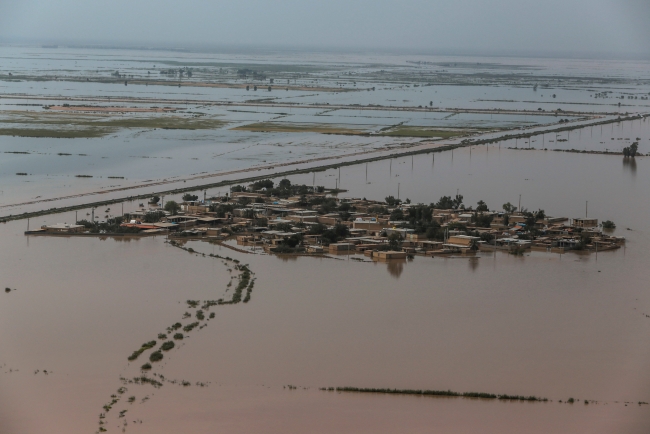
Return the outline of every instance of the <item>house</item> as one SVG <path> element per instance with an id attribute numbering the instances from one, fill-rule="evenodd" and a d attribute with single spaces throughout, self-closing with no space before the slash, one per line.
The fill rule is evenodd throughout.
<path id="1" fill-rule="evenodd" d="M 195 225 L 197 220 L 196 217 L 185 216 L 181 215 L 177 215 L 173 216 L 169 216 L 163 219 L 164 222 L 175 223 L 179 224 L 182 229 Z"/>
<path id="2" fill-rule="evenodd" d="M 332 213 L 324 215 L 318 217 L 318 223 L 324 224 L 325 225 L 332 226 L 337 224 L 340 223 L 341 219 L 339 214 L 337 213 Z"/>
<path id="3" fill-rule="evenodd" d="M 388 236 L 393 235 L 391 234 L 396 234 L 400 235 L 404 239 L 408 237 L 409 235 L 414 234 L 414 230 L 412 229 L 400 228 L 384 228 L 384 230 Z"/>
<path id="4" fill-rule="evenodd" d="M 376 257 L 380 259 L 406 259 L 407 254 L 406 252 L 390 251 L 380 251 L 378 252 L 373 252 L 372 257 Z"/>
<path id="5" fill-rule="evenodd" d="M 381 231 L 385 225 L 379 222 L 377 218 L 372 217 L 368 218 L 363 218 L 359 217 L 361 218 L 356 218 L 353 222 L 353 229 L 363 229 L 369 231 Z"/>
<path id="6" fill-rule="evenodd" d="M 446 244 L 443 244 L 446 246 L 462 248 L 470 248 L 473 243 L 480 241 L 480 237 L 476 237 L 465 235 L 454 235 L 449 237 Z"/>
<path id="7" fill-rule="evenodd" d="M 572 221 L 572 226 L 576 227 L 587 228 L 597 227 L 598 225 L 598 219 L 580 218 L 574 218 Z"/>
<path id="8" fill-rule="evenodd" d="M 329 245 L 329 253 L 337 253 L 346 252 L 350 251 L 354 249 L 354 244 L 348 243 L 334 243 Z"/>
<path id="9" fill-rule="evenodd" d="M 188 202 L 184 202 L 180 205 L 182 210 L 189 214 L 202 214 L 210 211 L 210 207 L 198 201 L 193 200 Z"/>
<path id="10" fill-rule="evenodd" d="M 82 232 L 85 230 L 85 226 L 81 225 L 73 224 L 61 223 L 51 225 L 44 225 L 40 228 L 47 232 L 60 233 L 73 233 Z"/>

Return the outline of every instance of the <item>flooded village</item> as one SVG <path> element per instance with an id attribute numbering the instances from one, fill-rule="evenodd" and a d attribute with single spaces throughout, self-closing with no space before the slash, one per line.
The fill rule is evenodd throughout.
<path id="1" fill-rule="evenodd" d="M 99 221 L 93 211 L 89 220 L 84 219 L 72 224 L 45 225 L 38 229 L 27 231 L 25 235 L 110 236 L 144 236 L 165 235 L 171 240 L 201 239 L 220 243 L 235 240 L 237 245 L 272 254 L 360 254 L 376 260 L 405 259 L 415 256 L 474 255 L 478 252 L 503 251 L 519 255 L 529 250 L 562 254 L 568 252 L 594 252 L 618 249 L 625 243 L 625 238 L 606 233 L 617 226 L 610 220 L 599 223 L 598 219 L 583 217 L 549 217 L 543 210 L 531 211 L 506 203 L 498 210 L 491 210 L 483 200 L 473 206 L 464 204 L 462 195 L 440 197 L 439 201 L 428 205 L 412 203 L 390 196 L 383 201 L 341 197 L 343 191 L 303 185 L 292 185 L 290 180 L 282 179 L 276 184 L 269 178 L 247 185 L 235 185 L 223 196 L 200 199 L 197 195 L 185 194 L 181 203 L 154 196 L 147 204 L 141 203 L 139 209 L 105 221 Z"/>
<path id="2" fill-rule="evenodd" d="M 647 434 L 650 420 L 650 294 L 647 289 L 650 222 L 650 61 L 622 59 L 436 55 L 416 52 L 166 49 L 0 44 L 0 285 L 0 433 L 235 433 L 392 434 L 396 432 L 574 434 Z M 270 15 L 284 5 L 247 10 L 241 16 Z M 381 6 L 354 15 L 354 29 Z"/>

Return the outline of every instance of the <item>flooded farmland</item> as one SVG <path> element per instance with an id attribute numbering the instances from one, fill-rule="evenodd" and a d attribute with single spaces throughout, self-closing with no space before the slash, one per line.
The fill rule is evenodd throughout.
<path id="1" fill-rule="evenodd" d="M 70 105 L 149 107 L 166 98 L 184 107 L 179 117 L 191 119 L 198 111 L 218 123 L 192 130 L 117 126 L 101 138 L 1 137 L 0 145 L 0 216 L 45 210 L 52 206 L 79 205 L 79 210 L 41 214 L 0 224 L 0 285 L 9 289 L 0 295 L 0 431 L 10 433 L 125 431 L 135 433 L 174 432 L 409 432 L 646 433 L 650 424 L 650 302 L 646 280 L 650 257 L 649 126 L 645 117 L 615 123 L 618 114 L 647 112 L 647 65 L 521 59 L 470 59 L 411 57 L 328 58 L 327 54 L 298 59 L 290 55 L 233 57 L 162 53 L 106 52 L 100 62 L 96 52 L 2 48 L 2 71 L 23 78 L 0 81 L 0 127 L 15 128 L 17 104 L 38 104 L 39 117 L 51 115 L 42 105 L 64 104 L 68 97 L 87 98 Z M 165 235 L 146 237 L 25 236 L 26 227 L 76 221 L 96 212 L 82 205 L 98 199 L 96 195 L 42 203 L 36 201 L 172 179 L 209 196 L 227 192 L 231 186 L 203 188 L 204 179 L 183 180 L 192 176 L 242 170 L 219 178 L 235 182 L 253 172 L 280 182 L 275 165 L 292 161 L 305 172 L 285 176 L 293 183 L 344 189 L 336 196 L 382 200 L 389 195 L 416 203 L 435 203 L 441 196 L 462 194 L 468 207 L 483 201 L 493 210 L 508 202 L 556 216 L 616 221 L 613 235 L 625 237 L 625 248 L 596 254 L 529 251 L 522 255 L 480 252 L 470 257 L 417 257 L 388 263 L 367 260 L 363 254 L 306 256 L 247 253 L 231 244 L 191 239 L 172 245 Z M 548 401 L 328 391 L 331 387 L 468 392 L 541 397 Z M 236 70 L 257 68 L 292 86 L 288 90 L 272 89 L 273 102 L 256 102 Z M 135 82 L 172 65 L 201 68 L 183 85 L 103 82 L 117 69 Z M 571 130 L 433 152 L 439 146 L 545 128 L 552 130 L 566 117 L 577 124 Z M 176 343 L 148 374 L 140 369 L 150 354 L 128 361 L 129 355 L 149 341 Z M 254 286 L 246 303 L 205 305 L 206 300 L 229 300 L 246 269 L 253 273 Z M 142 198 L 95 207 L 102 218 L 137 211 Z M 321 170 L 314 157 L 350 164 Z M 619 153 L 635 141 L 640 155 L 630 160 Z M 579 127 L 578 123 L 611 118 L 609 124 Z M 79 129 L 79 114 L 67 115 L 65 123 Z M 531 70 L 534 78 L 515 80 L 512 73 Z M 400 135 L 379 135 L 407 126 L 418 127 Z M 132 195 L 128 190 L 105 194 L 117 200 Z M 214 75 L 214 87 L 191 86 Z M 366 151 L 378 160 L 353 164 Z M 199 301 L 207 319 L 201 319 L 190 301 Z M 124 98 L 126 102 L 91 101 L 108 96 Z M 22 118 L 21 129 L 44 128 Z M 566 112 L 530 113 L 550 106 Z M 382 104 L 381 111 L 349 106 Z M 297 107 L 273 107 L 301 98 Z M 180 193 L 168 193 L 166 200 L 182 201 Z M 431 102 L 442 110 L 418 111 Z M 200 323 L 186 332 L 173 326 Z M 625 98 L 621 113 L 614 94 Z M 334 111 L 308 105 L 338 105 Z M 150 186 L 145 193 L 156 194 L 162 187 Z M 420 146 L 422 153 L 399 155 Z M 594 98 L 598 92 L 611 92 L 608 98 Z M 322 131 L 323 125 L 345 131 Z M 478 111 L 498 107 L 497 114 Z M 378 90 L 353 91 L 354 86 Z"/>

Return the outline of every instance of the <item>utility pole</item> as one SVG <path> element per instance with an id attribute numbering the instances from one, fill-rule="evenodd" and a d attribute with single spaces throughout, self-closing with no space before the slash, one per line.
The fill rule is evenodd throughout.
<path id="1" fill-rule="evenodd" d="M 400 183 L 398 183 L 398 199 L 399 201 L 400 193 Z"/>
<path id="2" fill-rule="evenodd" d="M 585 218 L 588 218 L 588 201 L 586 201 L 586 209 Z"/>
<path id="3" fill-rule="evenodd" d="M 518 211 L 522 212 L 521 211 L 521 194 L 519 194 L 519 202 Z"/>

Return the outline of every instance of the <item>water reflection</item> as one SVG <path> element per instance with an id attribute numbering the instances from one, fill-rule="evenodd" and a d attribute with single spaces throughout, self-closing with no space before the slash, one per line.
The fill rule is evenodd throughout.
<path id="1" fill-rule="evenodd" d="M 636 175 L 636 171 L 637 167 L 635 158 L 624 157 L 623 160 L 623 165 L 624 169 L 628 171 L 634 176 Z"/>
<path id="2" fill-rule="evenodd" d="M 404 265 L 406 262 L 406 260 L 392 259 L 390 260 L 386 260 L 387 265 L 387 269 L 390 275 L 396 279 L 399 279 L 404 270 Z M 383 260 L 379 262 L 384 262 Z"/>
<path id="3" fill-rule="evenodd" d="M 469 259 L 469 267 L 472 272 L 473 272 L 478 268 L 479 264 L 479 258 L 477 257 L 472 257 L 470 258 Z"/>

